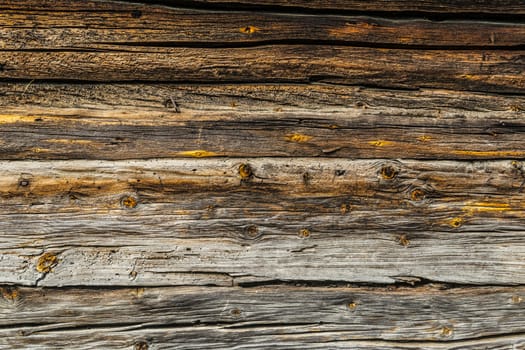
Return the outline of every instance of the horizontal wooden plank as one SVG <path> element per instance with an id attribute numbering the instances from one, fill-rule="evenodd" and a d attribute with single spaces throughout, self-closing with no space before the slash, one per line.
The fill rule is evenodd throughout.
<path id="1" fill-rule="evenodd" d="M 34 1 L 25 1 L 12 7 L 4 5 L 5 9 L 0 15 L 0 34 L 3 39 L 0 46 L 6 50 L 63 49 L 101 49 L 116 45 L 163 45 L 180 46 L 241 45 L 285 41 L 298 43 L 302 41 L 311 42 L 333 41 L 361 45 L 414 45 L 434 47 L 499 47 L 525 45 L 525 25 L 518 23 L 489 22 L 480 20 L 466 21 L 432 21 L 424 19 L 390 19 L 362 16 L 300 15 L 253 12 L 210 11 L 170 8 L 141 4 L 124 4 L 120 2 L 106 2 L 65 0 L 58 6 L 35 8 Z"/>
<path id="2" fill-rule="evenodd" d="M 522 163 L 514 161 L 479 162 L 354 161 L 342 160 L 284 159 L 236 159 L 164 160 L 108 162 L 99 161 L 1 162 L 2 200 L 0 228 L 3 233 L 1 283 L 50 286 L 75 285 L 139 285 L 208 284 L 227 285 L 258 281 L 285 280 L 305 280 L 389 283 L 426 279 L 443 282 L 513 284 L 525 282 L 522 272 L 525 256 Z"/>
<path id="3" fill-rule="evenodd" d="M 76 349 L 166 349 L 170 348 L 187 349 L 249 349 L 270 347 L 274 349 L 327 349 L 388 350 L 428 349 L 435 350 L 479 350 L 522 349 L 525 345 L 524 335 L 520 334 L 502 337 L 488 337 L 475 340 L 443 342 L 402 342 L 370 340 L 349 340 L 348 332 L 336 332 L 324 331 L 322 326 L 281 326 L 271 327 L 265 326 L 235 329 L 225 329 L 218 326 L 160 327 L 137 329 L 133 327 L 112 327 L 78 330 L 50 331 L 42 331 L 35 334 L 26 334 L 31 328 L 16 328 L 0 331 L 0 348 L 5 349 L 19 348 L 30 349 L 67 348 L 74 344 Z"/>
<path id="4" fill-rule="evenodd" d="M 409 12 L 452 13 L 463 13 L 508 14 L 512 15 L 525 13 L 523 6 L 519 1 L 511 0 L 492 0 L 488 1 L 470 0 L 449 0 L 445 2 L 441 0 L 421 0 L 416 2 L 408 0 L 373 0 L 369 1 L 363 0 L 249 0 L 194 0 L 182 2 L 178 0 L 149 0 L 141 2 L 176 7 L 183 5 L 190 7 L 207 8 L 214 6 L 234 10 L 241 8 L 253 8 L 271 10 L 281 10 L 295 12 L 314 10 L 344 10 L 351 11 L 400 12 L 404 13 Z M 0 9 L 25 9 L 30 5 L 32 10 L 47 11 L 51 8 L 63 10 L 71 9 L 68 1 L 57 2 L 52 0 L 35 1 L 31 0 L 3 0 L 0 4 Z M 115 1 L 100 0 L 88 2 L 94 7 L 107 9 L 114 6 Z M 140 3 L 135 0 L 125 0 L 119 2 Z"/>
<path id="5" fill-rule="evenodd" d="M 382 288 L 339 287 L 335 288 L 276 286 L 251 288 L 186 287 L 174 288 L 92 289 L 45 289 L 5 287 L 0 288 L 1 321 L 0 327 L 24 327 L 24 332 L 29 338 L 42 332 L 122 326 L 133 328 L 178 327 L 219 325 L 218 331 L 233 332 L 237 329 L 248 329 L 252 327 L 275 327 L 275 338 L 281 332 L 285 335 L 287 326 L 315 329 L 320 332 L 341 333 L 348 340 L 434 341 L 440 340 L 453 341 L 484 337 L 510 335 L 524 332 L 524 326 L 525 289 L 521 287 L 510 288 L 492 287 L 443 289 L 438 284 L 415 288 L 388 287 Z M 66 331 L 64 337 L 69 338 Z"/>
<path id="6" fill-rule="evenodd" d="M 523 113 L 525 102 L 524 96 L 506 96 L 441 90 L 397 91 L 326 85 L 148 85 L 140 84 L 132 85 L 94 84 L 88 85 L 41 84 L 33 82 L 21 84 L 0 84 L 2 114 L 0 118 L 0 158 L 5 159 L 87 159 L 115 159 L 208 156 L 250 157 L 267 156 L 287 156 L 373 158 L 459 159 L 517 159 L 525 157 Z"/>
<path id="7" fill-rule="evenodd" d="M 294 45 L 275 45 L 240 48 L 205 48 L 129 47 L 125 50 L 117 48 L 113 50 L 100 52 L 68 51 L 0 51 L 2 62 L 0 79 L 97 81 L 102 82 L 119 81 L 194 82 L 293 82 L 308 83 L 313 81 L 357 85 L 378 86 L 392 88 L 420 88 L 425 87 L 515 93 L 524 93 L 525 79 L 522 73 L 524 52 L 520 50 L 512 51 L 501 50 L 467 51 L 384 49 L 376 48 L 298 44 Z"/>

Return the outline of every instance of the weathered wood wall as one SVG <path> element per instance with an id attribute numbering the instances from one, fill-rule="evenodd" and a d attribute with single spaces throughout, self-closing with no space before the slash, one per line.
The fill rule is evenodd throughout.
<path id="1" fill-rule="evenodd" d="M 525 349 L 525 4 L 521 1 L 242 0 L 86 1 L 0 0 L 0 349 L 265 349 Z"/>

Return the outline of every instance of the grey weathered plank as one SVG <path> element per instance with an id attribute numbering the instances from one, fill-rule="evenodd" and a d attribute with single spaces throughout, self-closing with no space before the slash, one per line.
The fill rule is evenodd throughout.
<path id="1" fill-rule="evenodd" d="M 475 338 L 523 333 L 525 326 L 523 313 L 525 305 L 525 289 L 521 287 L 506 288 L 496 287 L 462 288 L 445 289 L 440 284 L 414 288 L 390 287 L 386 288 L 340 287 L 335 288 L 274 286 L 246 288 L 194 287 L 98 289 L 88 288 L 49 289 L 4 287 L 0 289 L 0 326 L 25 327 L 25 334 L 34 334 L 67 328 L 73 330 L 83 327 L 111 327 L 123 325 L 150 328 L 170 326 L 174 328 L 195 325 L 219 325 L 226 332 L 241 328 L 288 326 L 310 327 L 323 332 L 343 332 L 347 340 L 370 339 L 401 341 L 463 340 Z"/>
<path id="2" fill-rule="evenodd" d="M 103 49 L 111 45 L 166 45 L 179 46 L 240 45 L 282 41 L 305 42 L 334 41 L 341 43 L 361 45 L 416 45 L 434 47 L 505 47 L 525 44 L 525 26 L 520 22 L 508 23 L 477 20 L 432 21 L 425 19 L 392 19 L 362 16 L 306 15 L 280 14 L 264 12 L 210 11 L 162 7 L 149 4 L 126 4 L 119 2 L 69 1 L 35 10 L 33 1 L 20 1 L 14 4 L 5 5 L 1 15 L 0 34 L 3 38 L 1 48 L 30 50 L 41 49 Z M 34 9 L 28 11 L 29 6 Z"/>
<path id="3" fill-rule="evenodd" d="M 297 44 L 299 45 L 275 45 L 240 48 L 210 48 L 130 47 L 97 52 L 76 50 L 24 51 L 0 51 L 2 59 L 0 79 L 19 80 L 36 79 L 109 82 L 114 81 L 183 82 L 254 82 L 258 83 L 281 82 L 309 83 L 313 81 L 398 88 L 421 88 L 428 87 L 491 92 L 523 93 L 525 89 L 525 79 L 522 73 L 524 50 L 486 50 L 480 51 L 458 50 L 381 49 L 377 48 Z"/>
<path id="4" fill-rule="evenodd" d="M 30 327 L 0 330 L 0 349 L 34 349 L 69 348 L 74 344 L 75 349 L 133 349 L 137 350 L 150 349 L 259 349 L 263 348 L 282 349 L 327 349 L 386 350 L 431 349 L 440 350 L 523 350 L 525 346 L 525 336 L 520 334 L 498 337 L 488 337 L 475 340 L 440 342 L 436 341 L 422 342 L 385 341 L 375 340 L 351 340 L 351 332 L 338 332 L 324 331 L 324 326 L 264 326 L 234 329 L 226 329 L 219 326 L 163 327 L 155 327 L 142 329 L 131 326 L 55 331 L 42 331 L 35 334 L 26 334 L 32 331 Z"/>
<path id="5" fill-rule="evenodd" d="M 0 103 L 3 111 L 0 117 L 0 158 L 17 159 L 28 157 L 34 159 L 100 158 L 115 159 L 199 156 L 230 156 L 243 157 L 266 156 L 323 156 L 328 157 L 458 159 L 525 158 L 522 117 L 525 101 L 524 96 L 503 96 L 441 90 L 395 91 L 324 85 L 109 85 L 88 85 L 40 84 L 33 82 L 22 84 L 1 84 L 0 91 L 4 95 Z"/>
<path id="6" fill-rule="evenodd" d="M 320 280 L 389 283 L 412 278 L 446 282 L 512 284 L 523 283 L 524 240 L 523 235 L 523 176 L 521 163 L 514 161 L 481 162 L 353 161 L 340 159 L 312 161 L 308 159 L 249 159 L 253 177 L 243 177 L 239 167 L 247 161 L 226 159 L 188 160 L 164 160 L 108 162 L 98 161 L 2 162 L 1 170 L 3 182 L 2 229 L 5 239 L 2 245 L 2 282 L 30 285 L 164 285 L 196 283 L 227 285 L 252 281 L 285 280 Z M 56 265 L 48 272 L 41 265 Z"/>

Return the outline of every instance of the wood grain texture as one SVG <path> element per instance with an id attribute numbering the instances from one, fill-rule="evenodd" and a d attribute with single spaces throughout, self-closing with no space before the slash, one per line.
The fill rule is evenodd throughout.
<path id="1" fill-rule="evenodd" d="M 408 0 L 398 0 L 394 1 L 386 0 L 290 0 L 192 0 L 185 1 L 177 0 L 149 0 L 143 1 L 125 0 L 120 2 L 124 2 L 136 4 L 145 3 L 176 7 L 180 6 L 215 9 L 219 6 L 224 9 L 231 9 L 235 10 L 242 8 L 261 10 L 288 10 L 292 12 L 315 10 L 339 10 L 369 12 L 390 12 L 394 15 L 398 12 L 423 12 L 449 14 L 463 13 L 496 14 L 523 14 L 524 10 L 520 1 L 511 0 L 421 0 L 416 2 Z M 69 2 L 62 1 L 58 3 L 52 0 L 46 0 L 35 2 L 31 0 L 3 0 L 0 4 L 1 9 L 23 9 L 30 5 L 33 11 L 37 11 L 54 9 L 69 10 Z M 105 9 L 111 6 L 114 1 L 101 0 L 89 2 L 94 9 Z"/>
<path id="2" fill-rule="evenodd" d="M 300 326 L 276 327 L 262 326 L 243 329 L 225 329 L 218 326 L 158 327 L 139 329 L 135 327 L 124 326 L 65 331 L 44 331 L 34 334 L 28 334 L 33 329 L 26 327 L 1 330 L 0 346 L 4 349 L 11 349 L 16 346 L 28 349 L 69 348 L 73 343 L 77 349 L 200 349 L 255 349 L 269 346 L 273 349 L 305 349 L 316 349 L 399 350 L 419 349 L 454 350 L 506 350 L 513 349 L 522 350 L 525 346 L 522 334 L 500 337 L 489 337 L 476 340 L 439 342 L 437 341 L 421 342 L 385 341 L 375 340 L 349 340 L 348 332 L 337 332 L 323 331 L 323 326 Z"/>
<path id="3" fill-rule="evenodd" d="M 124 51 L 120 49 L 100 52 L 62 51 L 27 52 L 23 51 L 1 51 L 2 67 L 0 79 L 26 79 L 93 81 L 105 82 L 112 81 L 203 82 L 290 82 L 307 83 L 312 81 L 398 88 L 418 88 L 427 87 L 514 93 L 524 93 L 525 80 L 522 74 L 524 51 L 501 51 L 485 50 L 481 53 L 468 51 L 380 49 L 376 48 L 293 44 L 240 48 L 197 48 L 131 47 Z"/>
<path id="4" fill-rule="evenodd" d="M 518 22 L 494 22 L 479 20 L 463 20 L 433 21 L 425 19 L 391 19 L 378 17 L 325 15 L 319 14 L 306 15 L 229 11 L 210 11 L 114 2 L 72 1 L 60 1 L 58 6 L 43 7 L 38 11 L 28 11 L 28 6 L 34 6 L 34 1 L 21 1 L 11 5 L 4 5 L 5 9 L 0 16 L 1 48 L 6 50 L 71 49 L 98 50 L 115 46 L 161 46 L 259 45 L 272 42 L 310 43 L 332 41 L 342 44 L 367 45 L 389 45 L 461 48 L 476 47 L 509 47 L 525 45 L 525 26 Z"/>
<path id="5" fill-rule="evenodd" d="M 249 159 L 251 176 L 245 178 L 239 170 L 245 160 L 165 160 L 110 162 L 94 161 L 2 162 L 3 193 L 2 226 L 7 238 L 2 245 L 2 283 L 50 286 L 85 285 L 178 285 L 187 283 L 228 285 L 259 281 L 286 280 L 352 281 L 378 283 L 428 280 L 457 283 L 488 284 L 523 284 L 523 176 L 520 162 L 508 161 L 480 163 L 393 161 L 308 160 L 310 159 Z"/>
<path id="6" fill-rule="evenodd" d="M 162 158 L 205 156 L 251 157 L 272 156 L 443 159 L 520 159 L 525 157 L 523 113 L 525 102 L 524 96 L 506 96 L 441 90 L 399 91 L 323 85 L 252 85 L 221 84 L 213 85 L 117 85 L 109 84 L 85 85 L 43 84 L 32 82 L 23 84 L 1 84 L 0 88 L 2 113 L 0 117 L 0 159 L 111 159 Z"/>
<path id="7" fill-rule="evenodd" d="M 523 317 L 525 289 L 520 287 L 512 288 L 457 288 L 447 289 L 439 284 L 413 288 L 402 287 L 374 288 L 352 287 L 297 287 L 273 286 L 250 288 L 185 287 L 176 288 L 66 289 L 17 288 L 5 287 L 1 289 L 1 326 L 25 327 L 24 334 L 30 335 L 54 331 L 67 333 L 86 326 L 101 328 L 105 327 L 126 326 L 130 329 L 139 328 L 171 327 L 175 329 L 190 326 L 217 326 L 218 331 L 231 332 L 265 325 L 285 334 L 293 325 L 300 329 L 309 329 L 321 332 L 343 332 L 346 340 L 428 341 L 445 340 L 449 342 L 481 337 L 491 337 L 524 333 Z"/>
<path id="8" fill-rule="evenodd" d="M 0 349 L 412 349 L 525 350 L 525 147 L 523 143 L 525 10 L 521 1 L 497 0 L 396 1 L 328 0 L 229 0 L 65 1 L 0 0 Z"/>

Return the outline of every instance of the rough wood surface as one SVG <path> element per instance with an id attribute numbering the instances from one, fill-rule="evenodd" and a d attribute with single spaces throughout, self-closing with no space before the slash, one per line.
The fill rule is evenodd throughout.
<path id="1" fill-rule="evenodd" d="M 3 269 L 2 282 L 52 286 L 71 285 L 163 285 L 193 283 L 227 285 L 257 281 L 288 280 L 352 281 L 382 283 L 425 279 L 445 282 L 485 284 L 523 284 L 523 183 L 522 163 L 514 161 L 479 163 L 322 160 L 295 159 L 217 160 L 165 160 L 114 162 L 91 161 L 3 162 L 0 167 L 3 181 L 2 215 L 10 220 L 2 221 L 2 229 L 10 239 L 2 245 Z M 48 253 L 54 257 L 51 271 L 41 271 L 39 265 Z M 245 176 L 243 167 L 249 167 L 250 176 Z"/>
<path id="2" fill-rule="evenodd" d="M 525 8 L 521 1 L 497 0 L 395 0 L 149 0 L 145 1 L 77 0 L 0 0 L 0 349 L 471 349 L 525 350 L 525 153 L 523 112 L 525 108 Z"/>
<path id="3" fill-rule="evenodd" d="M 333 41 L 340 44 L 367 45 L 389 45 L 461 48 L 476 47 L 513 47 L 525 44 L 525 27 L 524 23 L 480 20 L 461 20 L 433 21 L 426 19 L 393 19 L 380 17 L 328 15 L 317 14 L 307 15 L 229 11 L 212 11 L 148 6 L 143 4 L 125 4 L 114 2 L 102 3 L 103 7 L 92 1 L 79 2 L 70 0 L 35 11 L 28 11 L 27 7 L 34 1 L 20 1 L 10 6 L 5 6 L 1 15 L 0 32 L 3 38 L 0 47 L 7 50 L 22 49 L 26 50 L 49 49 L 102 49 L 114 46 L 185 46 L 258 45 L 276 42 L 314 42 Z"/>
<path id="4" fill-rule="evenodd" d="M 515 159 L 525 157 L 523 113 L 525 102 L 524 96 L 506 96 L 442 90 L 396 91 L 325 85 L 142 85 L 68 85 L 34 83 L 0 85 L 1 107 L 0 124 L 4 132 L 0 141 L 0 159 L 119 159 L 222 156 L 237 157 L 277 156 L 375 158 L 457 159 Z"/>
<path id="5" fill-rule="evenodd" d="M 267 325 L 284 334 L 288 331 L 285 325 L 292 324 L 304 329 L 316 329 L 320 332 L 344 332 L 346 340 L 375 339 L 398 341 L 431 341 L 440 340 L 455 341 L 478 337 L 492 337 L 524 333 L 525 327 L 521 319 L 525 308 L 525 288 L 446 288 L 440 285 L 430 285 L 415 288 L 399 287 L 332 287 L 334 288 L 277 286 L 246 288 L 186 287 L 175 288 L 67 289 L 1 288 L 1 325 L 24 328 L 29 323 L 35 327 L 26 334 L 32 334 L 69 329 L 73 330 L 88 326 L 100 328 L 105 327 L 127 326 L 131 329 L 163 327 L 182 328 L 190 326 L 218 326 L 217 331 L 232 332 Z M 413 314 L 418 309 L 423 312 Z"/>
<path id="6" fill-rule="evenodd" d="M 89 52 L 76 50 L 56 51 L 4 51 L 0 53 L 3 60 L 0 79 L 96 81 L 205 82 L 295 82 L 299 83 L 320 82 L 412 89 L 426 87 L 512 93 L 523 93 L 525 89 L 525 79 L 522 73 L 525 51 L 484 50 L 483 53 L 463 50 L 448 51 L 442 50 L 394 49 L 316 45 L 277 45 L 242 48 L 183 48 L 161 47 L 132 47 L 105 51 Z"/>
<path id="7" fill-rule="evenodd" d="M 147 0 L 143 1 L 131 0 L 124 0 L 120 3 L 126 2 L 135 4 L 146 3 L 152 5 L 161 5 L 175 7 L 184 7 L 205 9 L 209 8 L 214 9 L 218 7 L 224 9 L 235 10 L 243 8 L 261 11 L 267 10 L 274 11 L 278 10 L 299 13 L 310 10 L 309 13 L 319 13 L 318 10 L 339 10 L 366 12 L 381 12 L 385 14 L 409 13 L 414 12 L 420 16 L 424 16 L 433 13 L 440 13 L 444 15 L 467 14 L 467 15 L 478 14 L 490 15 L 495 14 L 503 14 L 510 18 L 514 14 L 523 14 L 525 10 L 521 1 L 515 0 L 423 0 L 416 1 L 406 0 L 304 0 L 186 0 Z M 1 9 L 26 9 L 29 5 L 32 11 L 48 11 L 53 9 L 70 10 L 72 0 L 57 2 L 53 0 L 43 0 L 36 2 L 32 0 L 3 0 L 0 4 Z M 114 1 L 90 1 L 92 9 L 100 9 L 115 8 Z"/>

